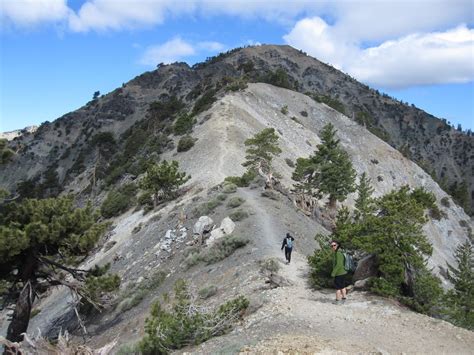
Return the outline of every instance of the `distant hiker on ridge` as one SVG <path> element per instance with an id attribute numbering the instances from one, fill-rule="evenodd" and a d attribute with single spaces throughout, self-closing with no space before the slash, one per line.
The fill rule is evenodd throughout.
<path id="1" fill-rule="evenodd" d="M 331 247 L 334 252 L 333 263 L 333 269 L 330 277 L 334 277 L 334 282 L 336 290 L 336 305 L 342 298 L 342 302 L 346 300 L 346 294 L 347 292 L 345 286 L 345 276 L 347 273 L 344 266 L 344 257 L 343 253 L 339 250 L 340 248 L 340 243 L 335 241 L 331 241 Z"/>
<path id="2" fill-rule="evenodd" d="M 289 264 L 291 260 L 291 253 L 293 248 L 294 240 L 293 236 L 292 236 L 288 233 L 287 232 L 286 236 L 283 241 L 281 249 L 282 251 L 284 247 L 285 249 L 285 256 L 287 264 Z"/>

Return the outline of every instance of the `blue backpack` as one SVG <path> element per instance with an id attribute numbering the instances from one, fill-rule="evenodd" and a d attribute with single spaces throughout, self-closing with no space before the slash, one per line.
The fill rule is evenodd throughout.
<path id="1" fill-rule="evenodd" d="M 287 248 L 290 248 L 291 249 L 293 245 L 293 240 L 291 238 L 287 238 L 286 240 L 286 244 Z"/>

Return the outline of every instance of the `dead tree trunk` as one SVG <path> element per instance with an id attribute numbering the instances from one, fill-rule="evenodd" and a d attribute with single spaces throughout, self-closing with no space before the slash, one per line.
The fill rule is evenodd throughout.
<path id="1" fill-rule="evenodd" d="M 30 281 L 28 281 L 23 288 L 17 300 L 14 312 L 12 316 L 12 320 L 8 328 L 7 333 L 7 339 L 13 342 L 19 342 L 23 340 L 22 332 L 24 334 L 27 330 L 30 318 L 31 311 L 35 296 L 35 293 L 32 286 Z"/>

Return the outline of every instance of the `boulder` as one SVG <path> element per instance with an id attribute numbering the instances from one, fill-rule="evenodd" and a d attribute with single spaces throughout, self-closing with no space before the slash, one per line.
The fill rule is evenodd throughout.
<path id="1" fill-rule="evenodd" d="M 356 269 L 353 276 L 353 282 L 355 282 L 359 280 L 363 280 L 368 278 L 371 277 L 377 276 L 377 271 L 375 255 L 368 255 L 363 258 L 359 261 Z"/>
<path id="2" fill-rule="evenodd" d="M 224 231 L 225 234 L 230 235 L 234 231 L 235 227 L 235 223 L 228 217 L 227 217 L 223 219 L 221 223 L 220 229 Z"/>
<path id="3" fill-rule="evenodd" d="M 228 217 L 227 217 L 222 220 L 220 227 L 215 229 L 211 231 L 210 236 L 206 241 L 206 244 L 209 246 L 219 239 L 227 235 L 231 235 L 235 228 L 235 223 Z"/>
<path id="4" fill-rule="evenodd" d="M 367 279 L 359 280 L 357 280 L 354 284 L 354 289 L 362 290 L 366 290 L 370 287 L 368 287 L 369 281 L 370 280 L 368 277 Z"/>
<path id="5" fill-rule="evenodd" d="M 210 217 L 206 216 L 201 216 L 195 224 L 193 228 L 193 235 L 200 235 L 200 236 L 204 233 L 211 231 L 214 222 L 213 221 Z"/>

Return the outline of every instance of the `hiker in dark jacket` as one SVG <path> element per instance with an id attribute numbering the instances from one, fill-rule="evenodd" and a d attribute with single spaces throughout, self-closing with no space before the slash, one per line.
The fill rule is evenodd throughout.
<path id="1" fill-rule="evenodd" d="M 289 264 L 291 260 L 291 253 L 293 248 L 294 242 L 294 238 L 288 233 L 287 232 L 286 236 L 283 241 L 281 249 L 282 251 L 284 247 L 285 249 L 285 256 L 287 264 Z"/>
<path id="2" fill-rule="evenodd" d="M 331 241 L 331 247 L 334 252 L 333 263 L 333 269 L 331 275 L 334 279 L 334 282 L 336 290 L 336 304 L 342 299 L 344 302 L 346 299 L 346 295 L 347 291 L 345 287 L 345 276 L 347 272 L 344 267 L 344 257 L 343 252 L 339 250 L 340 246 L 339 242 L 335 241 Z"/>

